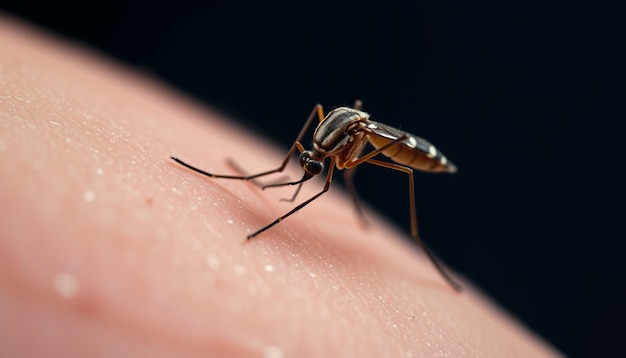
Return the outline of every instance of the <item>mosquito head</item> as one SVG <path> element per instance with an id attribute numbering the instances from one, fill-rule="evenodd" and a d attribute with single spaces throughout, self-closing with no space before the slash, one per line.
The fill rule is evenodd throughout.
<path id="1" fill-rule="evenodd" d="M 317 159 L 313 152 L 309 151 L 305 151 L 300 154 L 299 159 L 299 163 L 305 172 L 305 176 L 309 178 L 319 174 L 323 171 L 324 167 L 323 161 Z"/>

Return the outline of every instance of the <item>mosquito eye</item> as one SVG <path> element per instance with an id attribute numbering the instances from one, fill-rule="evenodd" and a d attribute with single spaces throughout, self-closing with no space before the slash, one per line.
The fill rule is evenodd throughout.
<path id="1" fill-rule="evenodd" d="M 311 154 L 309 151 L 305 151 L 301 153 L 299 157 L 299 162 L 300 166 L 304 168 L 308 161 L 309 162 L 311 159 Z"/>
<path id="2" fill-rule="evenodd" d="M 322 172 L 323 168 L 323 166 L 321 162 L 313 160 L 311 160 L 306 163 L 305 169 L 309 174 L 316 175 Z"/>
<path id="3" fill-rule="evenodd" d="M 323 163 L 313 158 L 313 154 L 309 151 L 303 151 L 299 157 L 299 163 L 301 167 L 305 170 L 305 172 L 311 175 L 316 175 L 322 172 L 323 168 Z"/>

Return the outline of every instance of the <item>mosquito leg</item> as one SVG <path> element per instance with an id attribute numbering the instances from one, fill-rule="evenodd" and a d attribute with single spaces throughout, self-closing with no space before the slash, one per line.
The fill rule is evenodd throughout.
<path id="1" fill-rule="evenodd" d="M 288 152 L 282 163 L 278 168 L 266 171 L 251 175 L 224 175 L 209 173 L 205 171 L 186 163 L 183 161 L 175 157 L 171 157 L 172 160 L 183 166 L 200 174 L 213 178 L 217 178 L 241 180 L 249 180 L 283 171 L 288 163 L 296 148 L 301 148 L 300 140 L 301 140 L 316 116 L 318 117 L 319 121 L 323 120 L 323 109 L 321 105 L 317 104 L 312 111 Z"/>
<path id="2" fill-rule="evenodd" d="M 356 189 L 353 181 L 353 177 L 356 171 L 356 167 L 345 170 L 343 174 L 344 182 L 349 193 L 353 201 L 354 206 L 359 217 L 359 221 L 363 227 L 368 227 L 370 225 L 362 209 Z"/>
<path id="3" fill-rule="evenodd" d="M 362 210 L 353 181 L 353 177 L 357 166 L 367 161 L 392 146 L 406 139 L 409 135 L 405 135 L 396 139 L 385 145 L 367 154 L 348 164 L 344 173 L 344 180 L 347 189 L 352 197 L 353 203 L 359 216 L 362 225 L 366 227 L 370 225 L 369 224 Z M 361 104 L 358 99 L 355 103 L 355 107 Z"/>
<path id="4" fill-rule="evenodd" d="M 448 282 L 451 287 L 457 291 L 461 291 L 461 286 L 452 278 L 439 262 L 431 251 L 419 237 L 415 202 L 414 187 L 414 174 L 412 169 L 398 164 L 390 163 L 373 159 L 368 159 L 367 163 L 402 172 L 407 173 L 409 177 L 409 194 L 410 204 L 411 226 L 411 235 L 416 242 L 423 250 L 444 279 Z"/>
<path id="5" fill-rule="evenodd" d="M 209 173 L 203 170 L 193 166 L 175 157 L 169 157 L 173 160 L 179 164 L 191 170 L 208 177 L 215 178 L 235 179 L 240 180 L 249 180 L 254 178 L 251 176 L 244 176 L 224 175 L 220 175 Z M 260 176 L 262 175 L 258 175 L 256 176 Z"/>
<path id="6" fill-rule="evenodd" d="M 289 180 L 289 178 L 286 174 L 282 176 L 269 183 L 264 183 L 260 182 L 257 178 L 248 180 L 253 183 L 255 186 L 260 187 L 267 185 L 279 183 Z M 236 162 L 233 159 L 229 158 L 227 160 L 227 164 L 242 176 L 249 176 L 249 174 Z"/>
<path id="7" fill-rule="evenodd" d="M 385 145 L 370 152 L 347 164 L 346 165 L 346 169 L 351 169 L 363 163 L 368 161 L 372 158 L 386 150 L 392 146 L 397 144 L 407 139 L 410 135 L 406 134 L 390 142 Z"/>
<path id="8" fill-rule="evenodd" d="M 283 198 L 279 199 L 279 201 L 290 202 L 296 201 L 295 200 L 299 193 L 301 189 L 304 182 L 303 180 L 298 186 L 296 190 L 291 198 Z"/>
<path id="9" fill-rule="evenodd" d="M 271 228 L 283 220 L 304 207 L 325 193 L 329 190 L 330 184 L 332 180 L 333 172 L 335 165 L 335 159 L 331 160 L 331 161 L 324 187 L 320 192 L 303 202 L 285 214 L 277 218 L 276 220 L 255 232 L 247 236 L 248 239 L 251 239 Z"/>
<path id="10" fill-rule="evenodd" d="M 261 190 L 265 190 L 266 188 L 277 187 L 296 185 L 299 185 L 291 198 L 282 198 L 278 201 L 292 202 L 296 199 L 299 193 L 304 182 L 309 179 L 302 178 L 300 180 L 292 182 L 282 182 L 277 180 L 274 183 L 263 185 Z M 299 152 L 302 153 L 304 150 L 303 146 L 298 142 L 296 146 Z"/>

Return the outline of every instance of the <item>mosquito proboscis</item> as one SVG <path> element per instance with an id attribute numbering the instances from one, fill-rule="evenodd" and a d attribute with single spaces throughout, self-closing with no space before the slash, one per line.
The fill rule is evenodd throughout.
<path id="1" fill-rule="evenodd" d="M 453 289 L 460 291 L 461 287 L 448 273 L 421 239 L 418 233 L 414 189 L 414 176 L 413 169 L 429 172 L 442 172 L 455 173 L 458 169 L 442 153 L 426 140 L 406 132 L 372 120 L 369 114 L 361 110 L 362 105 L 360 101 L 356 101 L 354 107 L 339 107 L 324 115 L 322 106 L 318 104 L 314 108 L 279 167 L 252 175 L 225 175 L 209 173 L 191 165 L 175 157 L 170 157 L 177 163 L 200 174 L 213 178 L 253 181 L 258 178 L 284 171 L 296 149 L 300 152 L 299 163 L 305 173 L 300 180 L 262 186 L 262 188 L 298 185 L 291 201 L 295 200 L 304 182 L 323 172 L 326 158 L 330 158 L 325 184 L 322 190 L 272 222 L 246 237 L 251 239 L 272 227 L 318 198 L 329 190 L 335 168 L 344 171 L 344 179 L 349 192 L 352 196 L 359 215 L 363 217 L 358 202 L 352 179 L 356 167 L 364 163 L 368 163 L 408 174 L 411 224 L 411 236 L 426 254 L 434 266 Z M 317 115 L 319 122 L 313 136 L 313 148 L 307 151 L 300 142 Z M 374 159 L 380 153 L 396 163 Z M 375 149 L 363 154 L 368 143 Z"/>

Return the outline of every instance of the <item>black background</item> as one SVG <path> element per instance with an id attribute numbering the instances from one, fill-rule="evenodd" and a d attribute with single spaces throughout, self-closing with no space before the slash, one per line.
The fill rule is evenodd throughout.
<path id="1" fill-rule="evenodd" d="M 626 310 L 625 218 L 624 121 L 626 117 L 626 1 L 484 1 L 477 5 L 466 1 L 419 1 L 305 2 L 257 2 L 209 1 L 202 4 L 154 1 L 94 2 L 70 6 L 59 1 L 40 4 L 25 0 L 0 6 L 5 10 L 151 73 L 241 120 L 248 127 L 288 147 L 315 103 L 323 103 L 327 109 L 361 100 L 373 119 L 424 137 L 435 144 L 461 169 L 457 175 L 417 174 L 416 192 L 421 235 L 448 264 L 481 287 L 507 309 L 566 354 L 573 356 L 618 356 L 624 349 Z M 354 177 L 364 200 L 408 230 L 406 176 L 366 166 Z"/>

